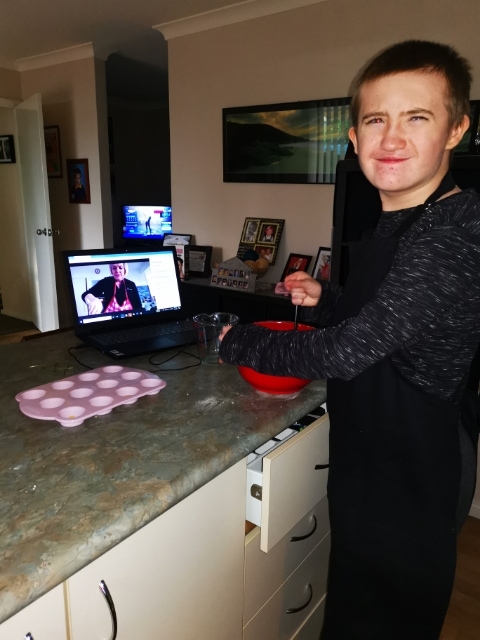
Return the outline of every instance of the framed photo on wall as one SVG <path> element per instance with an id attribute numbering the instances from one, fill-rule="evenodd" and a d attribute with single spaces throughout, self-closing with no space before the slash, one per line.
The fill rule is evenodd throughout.
<path id="1" fill-rule="evenodd" d="M 350 126 L 350 97 L 251 106 L 231 107 L 222 109 L 223 141 L 223 182 L 285 183 L 334 184 L 335 172 L 337 161 L 344 158 L 348 144 L 348 130 Z"/>
<path id="2" fill-rule="evenodd" d="M 12 164 L 16 162 L 15 148 L 13 135 L 0 135 L 0 163 L 8 164 L 6 163 Z"/>
<path id="3" fill-rule="evenodd" d="M 58 126 L 48 126 L 44 128 L 45 148 L 48 178 L 62 178 L 63 173 L 62 170 L 62 165 L 60 141 L 60 130 Z"/>
<path id="4" fill-rule="evenodd" d="M 320 247 L 317 255 L 315 263 L 313 268 L 312 277 L 318 280 L 330 280 L 331 260 L 331 249 L 326 247 Z"/>
<path id="5" fill-rule="evenodd" d="M 88 159 L 68 159 L 66 162 L 68 179 L 69 195 L 69 202 L 75 204 L 91 204 L 88 165 Z"/>
<path id="6" fill-rule="evenodd" d="M 281 278 L 281 282 L 283 282 L 286 276 L 297 271 L 302 271 L 307 272 L 312 258 L 312 256 L 299 254 L 291 253 L 287 261 Z"/>

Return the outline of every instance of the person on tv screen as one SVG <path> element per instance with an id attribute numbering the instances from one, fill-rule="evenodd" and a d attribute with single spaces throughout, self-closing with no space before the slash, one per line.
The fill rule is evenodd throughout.
<path id="1" fill-rule="evenodd" d="M 457 536 L 469 512 L 475 488 L 480 407 L 475 359 L 480 343 L 480 197 L 474 188 L 460 190 L 449 168 L 453 152 L 470 126 L 471 64 L 448 44 L 410 39 L 386 48 L 371 60 L 357 77 L 350 108 L 352 124 L 349 134 L 364 175 L 379 192 L 383 213 L 368 237 L 350 245 L 350 273 L 344 287 L 330 281 L 318 281 L 300 270 L 284 278 L 293 304 L 310 308 L 302 318 L 318 326 L 312 331 L 278 331 L 247 323 L 223 330 L 220 357 L 223 362 L 250 367 L 265 374 L 327 380 L 327 404 L 330 424 L 328 488 L 331 546 L 322 640 L 437 640 L 440 636 L 454 581 Z"/>
<path id="2" fill-rule="evenodd" d="M 128 267 L 127 263 L 114 263 L 109 265 L 111 276 L 102 279 L 81 295 L 88 308 L 88 315 L 93 315 L 105 313 L 112 313 L 142 309 L 142 304 L 136 284 L 132 281 L 127 279 Z"/>

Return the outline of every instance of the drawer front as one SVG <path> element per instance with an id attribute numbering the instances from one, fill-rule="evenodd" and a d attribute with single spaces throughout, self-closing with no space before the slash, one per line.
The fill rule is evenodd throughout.
<path id="1" fill-rule="evenodd" d="M 244 609 L 244 625 L 248 622 L 306 558 L 329 531 L 328 508 L 328 502 L 326 496 L 267 554 L 260 550 L 260 530 L 258 526 L 245 537 L 245 586 Z"/>
<path id="2" fill-rule="evenodd" d="M 263 462 L 263 479 L 260 547 L 265 553 L 271 550 L 326 494 L 328 471 L 328 445 L 329 425 L 328 414 L 325 414 L 298 434 L 264 457 Z"/>
<path id="3" fill-rule="evenodd" d="M 315 610 L 307 620 L 292 640 L 319 640 L 319 632 L 323 624 L 325 605 L 325 597 L 317 606 Z"/>
<path id="4" fill-rule="evenodd" d="M 326 589 L 330 543 L 330 535 L 326 536 L 284 584 L 244 628 L 244 640 L 290 640 L 302 627 L 324 597 Z"/>

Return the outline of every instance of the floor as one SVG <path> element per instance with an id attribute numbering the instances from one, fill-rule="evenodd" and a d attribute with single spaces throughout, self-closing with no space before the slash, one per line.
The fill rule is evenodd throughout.
<path id="1" fill-rule="evenodd" d="M 15 342 L 19 342 L 24 336 L 39 333 L 38 329 L 32 323 L 17 319 L 0 313 L 0 345 Z"/>
<path id="2" fill-rule="evenodd" d="M 480 636 L 480 519 L 468 517 L 458 539 L 457 569 L 453 593 L 440 640 L 479 640 Z"/>

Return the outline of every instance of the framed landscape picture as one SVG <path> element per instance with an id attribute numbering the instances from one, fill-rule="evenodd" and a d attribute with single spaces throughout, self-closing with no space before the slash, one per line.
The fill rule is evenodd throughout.
<path id="1" fill-rule="evenodd" d="M 328 99 L 223 109 L 223 182 L 250 182 L 330 184 L 335 182 L 335 172 L 337 161 L 344 158 L 348 144 L 348 129 L 350 125 L 350 98 Z"/>

